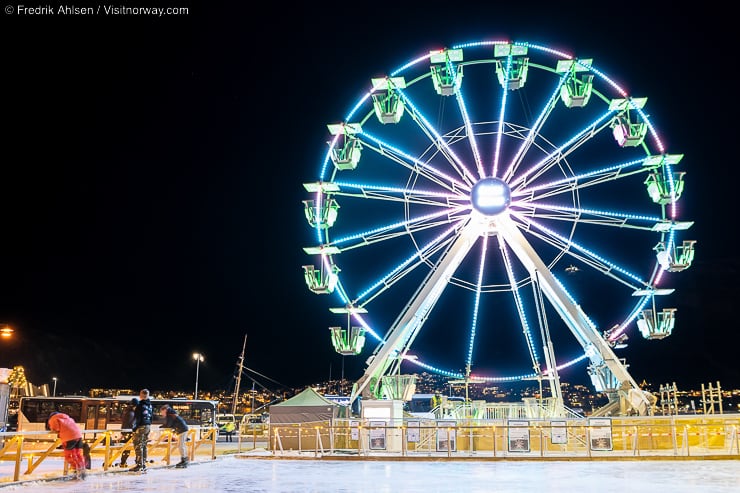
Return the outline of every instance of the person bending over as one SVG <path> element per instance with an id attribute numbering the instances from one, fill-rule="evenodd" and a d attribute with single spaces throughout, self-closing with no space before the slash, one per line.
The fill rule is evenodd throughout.
<path id="1" fill-rule="evenodd" d="M 70 466 L 76 479 L 85 479 L 86 475 L 86 471 L 85 460 L 82 452 L 83 446 L 82 432 L 80 428 L 73 419 L 69 415 L 59 412 L 51 412 L 47 420 L 46 425 L 47 430 L 53 431 L 57 433 L 58 437 L 62 442 L 65 462 Z"/>

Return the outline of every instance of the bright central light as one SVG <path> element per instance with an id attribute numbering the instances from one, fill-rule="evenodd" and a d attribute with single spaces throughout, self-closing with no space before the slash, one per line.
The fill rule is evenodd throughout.
<path id="1" fill-rule="evenodd" d="M 471 193 L 471 202 L 474 208 L 481 213 L 488 216 L 498 215 L 508 207 L 511 201 L 511 193 L 507 184 L 498 178 L 485 178 L 476 183 L 473 187 Z"/>

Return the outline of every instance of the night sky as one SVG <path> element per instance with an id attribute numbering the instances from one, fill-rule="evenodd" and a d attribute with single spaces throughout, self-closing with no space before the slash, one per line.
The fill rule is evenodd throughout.
<path id="1" fill-rule="evenodd" d="M 697 241 L 694 267 L 675 276 L 677 320 L 673 335 L 645 350 L 625 353 L 634 379 L 688 388 L 719 380 L 724 388 L 740 386 L 736 313 L 739 256 L 734 237 L 738 97 L 732 73 L 738 35 L 721 10 L 657 9 L 609 3 L 596 12 L 591 4 L 543 7 L 529 2 L 518 7 L 420 3 L 416 5 L 297 3 L 297 7 L 267 3 L 264 13 L 213 3 L 167 3 L 189 7 L 189 15 L 152 18 L 141 16 L 34 16 L 3 13 L 0 17 L 3 54 L 1 197 L 0 321 L 15 328 L 15 339 L 0 341 L 0 366 L 24 365 L 28 379 L 38 385 L 57 377 L 60 394 L 96 387 L 192 389 L 195 377 L 194 350 L 205 354 L 198 383 L 202 389 L 233 388 L 237 360 L 247 333 L 245 365 L 268 387 L 299 387 L 341 375 L 342 359 L 331 346 L 327 327 L 337 323 L 323 302 L 305 287 L 302 268 L 312 235 L 303 215 L 304 182 L 315 180 L 326 150 L 326 124 L 340 120 L 364 91 L 368 81 L 429 50 L 469 41 L 505 38 L 551 45 L 590 58 L 632 92 L 649 97 L 652 118 L 671 153 L 685 153 L 681 169 L 687 172 L 681 218 L 696 221 L 689 236 Z M 359 378 L 372 345 L 361 356 L 344 361 L 346 378 Z M 583 379 L 582 367 L 563 380 Z"/>

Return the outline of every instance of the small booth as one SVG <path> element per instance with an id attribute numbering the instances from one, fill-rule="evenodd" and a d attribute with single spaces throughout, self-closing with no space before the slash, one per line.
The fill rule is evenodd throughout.
<path id="1" fill-rule="evenodd" d="M 401 452 L 403 447 L 402 430 L 404 401 L 395 399 L 381 400 L 363 400 L 361 413 L 364 426 L 367 431 L 367 435 L 362 437 L 362 441 L 367 440 L 365 447 L 371 451 Z"/>

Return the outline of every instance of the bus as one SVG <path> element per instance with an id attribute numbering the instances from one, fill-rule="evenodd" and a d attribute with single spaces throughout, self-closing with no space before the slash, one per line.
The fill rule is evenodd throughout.
<path id="1" fill-rule="evenodd" d="M 80 396 L 50 397 L 39 396 L 21 397 L 19 404 L 17 431 L 46 431 L 46 421 L 52 411 L 68 414 L 84 430 L 120 430 L 123 411 L 134 396 L 126 396 L 95 398 Z M 215 427 L 218 401 L 183 399 L 151 399 L 154 412 L 152 427 L 164 424 L 164 420 L 159 411 L 162 406 L 168 405 L 175 409 L 192 428 Z"/>

